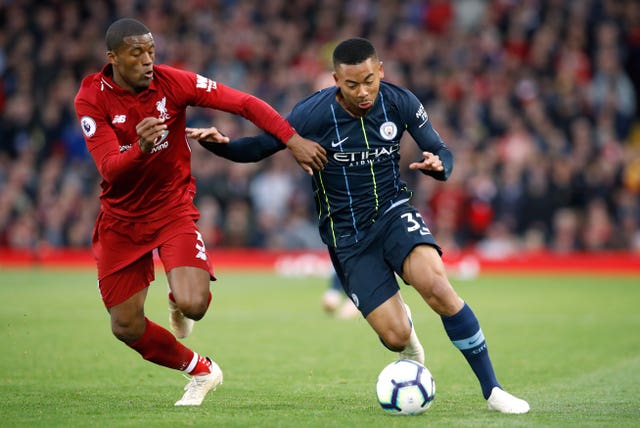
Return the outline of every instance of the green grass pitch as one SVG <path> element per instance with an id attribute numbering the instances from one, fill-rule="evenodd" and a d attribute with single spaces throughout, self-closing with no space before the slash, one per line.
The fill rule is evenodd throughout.
<path id="1" fill-rule="evenodd" d="M 416 329 L 427 351 L 427 364 L 437 383 L 437 398 L 429 412 L 417 417 L 395 417 L 384 414 L 374 398 L 377 373 L 396 356 L 383 348 L 364 320 L 337 320 L 323 313 L 319 302 L 327 281 L 321 278 L 285 278 L 267 273 L 218 272 L 211 309 L 185 343 L 198 352 L 213 357 L 222 367 L 226 381 L 197 408 L 174 408 L 186 382 L 181 374 L 146 362 L 111 336 L 108 317 L 98 296 L 94 271 L 90 270 L 3 269 L 0 273 L 0 427 L 365 427 L 617 427 L 640 426 L 640 276 L 507 275 L 483 275 L 473 280 L 455 282 L 456 289 L 471 305 L 480 320 L 499 379 L 505 388 L 529 401 L 533 410 L 527 415 L 502 415 L 487 411 L 477 383 L 462 356 L 447 339 L 439 319 L 420 301 L 415 291 L 403 285 L 403 295 L 412 308 Z M 166 278 L 159 271 L 147 300 L 147 317 L 167 327 Z"/>

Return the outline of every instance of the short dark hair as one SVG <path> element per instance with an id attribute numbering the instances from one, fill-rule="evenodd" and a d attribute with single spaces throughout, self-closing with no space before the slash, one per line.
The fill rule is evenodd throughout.
<path id="1" fill-rule="evenodd" d="M 339 43 L 335 48 L 333 52 L 333 65 L 336 67 L 341 64 L 353 65 L 362 63 L 369 58 L 377 58 L 377 54 L 375 48 L 369 40 L 362 38 L 350 38 Z"/>
<path id="2" fill-rule="evenodd" d="M 122 18 L 112 23 L 108 28 L 106 32 L 105 39 L 107 48 L 109 51 L 113 51 L 120 47 L 123 43 L 125 38 L 129 36 L 135 36 L 150 33 L 150 31 L 143 23 L 131 18 Z"/>

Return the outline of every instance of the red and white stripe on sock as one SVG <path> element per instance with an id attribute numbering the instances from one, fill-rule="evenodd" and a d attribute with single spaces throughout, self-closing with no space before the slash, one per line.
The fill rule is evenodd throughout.
<path id="1" fill-rule="evenodd" d="M 211 372 L 211 364 L 209 360 L 205 357 L 199 355 L 198 353 L 194 352 L 193 358 L 187 367 L 184 371 L 191 375 L 199 375 L 209 373 Z"/>

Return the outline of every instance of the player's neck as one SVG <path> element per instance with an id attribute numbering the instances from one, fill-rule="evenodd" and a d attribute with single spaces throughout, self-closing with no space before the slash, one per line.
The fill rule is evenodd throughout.
<path id="1" fill-rule="evenodd" d="M 340 91 L 338 90 L 336 94 L 336 99 L 343 109 L 351 116 L 355 118 L 360 118 L 366 115 L 367 111 L 364 111 L 359 109 L 355 112 L 351 110 L 349 106 L 345 101 Z"/>
<path id="2" fill-rule="evenodd" d="M 138 88 L 133 86 L 126 81 L 123 76 L 116 72 L 116 70 L 112 68 L 112 78 L 113 82 L 121 88 L 136 95 L 142 91 L 147 88 Z"/>

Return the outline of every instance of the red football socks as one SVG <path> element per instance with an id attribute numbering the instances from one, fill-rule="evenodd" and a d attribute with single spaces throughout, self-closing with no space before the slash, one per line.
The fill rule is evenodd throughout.
<path id="1" fill-rule="evenodd" d="M 198 356 L 198 360 L 194 369 L 189 372 L 190 375 L 197 375 L 211 372 L 211 365 L 210 361 L 206 358 L 202 356 Z"/>
<path id="2" fill-rule="evenodd" d="M 193 362 L 194 358 L 197 354 L 179 342 L 169 331 L 157 324 L 145 318 L 146 326 L 144 333 L 137 341 L 127 346 L 137 351 L 144 359 L 159 365 L 178 370 L 188 370 Z M 202 370 L 199 357 L 195 367 L 190 371 Z"/>

